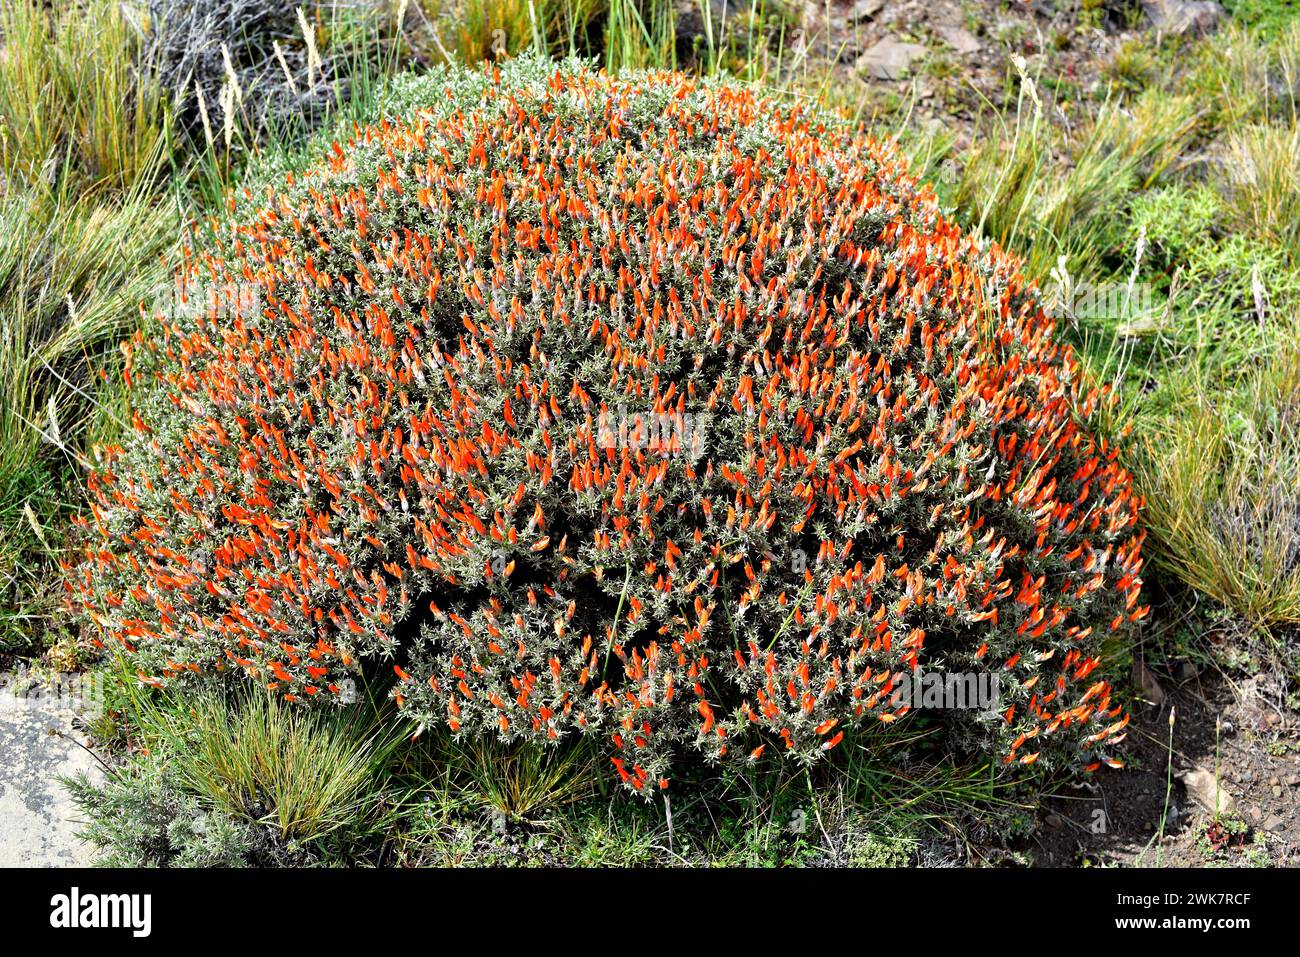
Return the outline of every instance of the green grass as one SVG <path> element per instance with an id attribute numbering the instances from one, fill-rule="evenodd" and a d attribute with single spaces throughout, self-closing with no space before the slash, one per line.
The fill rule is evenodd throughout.
<path id="1" fill-rule="evenodd" d="M 1105 257 L 1115 252 L 1115 224 L 1124 216 L 1130 196 L 1156 182 L 1193 136 L 1200 116 L 1192 99 L 1154 91 L 1125 106 L 1108 100 L 1072 135 L 1056 127 L 1043 113 L 1035 82 L 1027 76 L 1021 85 L 1013 116 L 995 114 L 986 125 L 986 135 L 967 157 L 953 199 L 959 216 L 1004 246 L 1022 253 L 1030 277 L 1045 281 L 1061 260 L 1073 276 L 1090 279 L 1100 275 Z"/>
<path id="2" fill-rule="evenodd" d="M 6 401 L 0 405 L 0 586 L 6 599 L 0 607 L 0 650 L 15 650 L 39 644 L 57 612 L 59 588 L 53 563 L 62 545 L 66 520 L 80 498 L 70 482 L 91 441 L 117 429 L 121 412 L 112 410 L 111 388 L 105 391 L 96 373 L 115 366 L 113 347 L 139 324 L 139 303 L 153 298 L 167 277 L 159 258 L 177 240 L 176 220 L 169 206 L 159 206 L 139 183 L 124 195 L 99 198 L 64 181 L 49 189 L 13 185 L 0 198 L 0 378 L 5 383 Z"/>
<path id="3" fill-rule="evenodd" d="M 1300 19 L 1300 4 L 1293 0 L 1223 0 L 1222 5 L 1233 21 L 1246 26 L 1257 28 L 1266 34 L 1280 32 L 1293 25 Z"/>
<path id="4" fill-rule="evenodd" d="M 773 758 L 744 771 L 685 766 L 668 791 L 637 801 L 614 792 L 608 767 L 589 763 L 584 751 L 554 752 L 551 768 L 565 767 L 565 788 L 540 787 L 553 796 L 520 815 L 508 816 L 474 789 L 486 783 L 482 769 L 468 769 L 456 759 L 457 745 L 436 742 L 424 754 L 438 769 L 394 838 L 399 859 L 411 864 L 445 866 L 521 865 L 618 866 L 904 866 L 925 860 L 930 851 L 950 861 L 960 853 L 961 831 L 1023 812 L 1012 783 L 986 766 L 962 764 L 935 751 L 932 741 L 913 729 L 870 736 L 870 747 L 848 743 L 836 759 L 805 769 Z"/>
<path id="5" fill-rule="evenodd" d="M 1293 123 L 1286 126 L 1265 123 L 1246 125 L 1230 134 L 1227 140 L 1223 192 L 1231 213 L 1229 227 L 1261 243 L 1274 246 L 1285 253 L 1292 262 L 1300 262 L 1300 127 Z"/>
<path id="6" fill-rule="evenodd" d="M 126 5 L 112 0 L 87 0 L 79 4 L 59 4 L 55 13 L 38 0 L 13 0 L 0 7 L 0 36 L 4 36 L 8 54 L 0 59 L 0 166 L 5 176 L 30 183 L 75 177 L 81 188 L 131 189 L 139 180 L 156 178 L 161 170 L 158 159 L 167 152 L 169 131 L 168 101 L 163 91 L 148 79 L 146 65 L 137 62 L 138 32 L 126 13 Z"/>
<path id="7" fill-rule="evenodd" d="M 1148 498 L 1146 520 L 1154 540 L 1153 557 L 1161 568 L 1230 609 L 1250 624 L 1263 628 L 1300 623 L 1300 352 L 1284 346 L 1232 393 L 1200 389 L 1190 396 L 1182 414 L 1165 418 L 1161 437 L 1153 430 L 1146 438 L 1146 455 L 1139 462 L 1139 476 Z"/>
<path id="8" fill-rule="evenodd" d="M 404 725 L 368 704 L 317 710 L 285 702 L 257 688 L 232 697 L 210 691 L 169 701 L 154 695 L 138 695 L 135 719 L 144 744 L 170 765 L 177 784 L 209 806 L 236 820 L 270 827 L 282 842 L 310 843 L 343 831 L 353 840 L 380 825 L 395 803 L 389 771 L 394 753 L 405 738 Z"/>

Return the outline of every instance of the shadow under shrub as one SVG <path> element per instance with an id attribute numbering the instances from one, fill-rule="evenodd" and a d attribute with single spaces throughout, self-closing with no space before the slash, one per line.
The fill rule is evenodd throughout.
<path id="1" fill-rule="evenodd" d="M 1114 447 L 1085 428 L 1098 403 L 1011 256 L 959 233 L 893 150 L 822 115 L 764 100 L 752 90 L 661 73 L 609 77 L 576 64 L 531 59 L 402 81 L 395 96 L 405 115 L 363 130 L 272 190 L 235 195 L 231 215 L 181 269 L 195 305 L 160 318 L 161 334 L 133 340 L 129 373 L 136 434 L 103 454 L 69 588 L 98 640 L 123 648 L 149 683 L 236 670 L 293 701 L 341 698 L 362 660 L 394 659 L 397 703 L 409 717 L 466 735 L 550 743 L 578 733 L 606 742 L 622 782 L 637 792 L 667 786 L 674 751 L 750 764 L 770 748 L 811 763 L 836 746 L 847 726 L 889 724 L 911 710 L 897 688 L 916 669 L 998 676 L 999 700 L 946 716 L 953 739 L 1019 763 L 1108 762 L 1126 721 L 1097 672 L 1101 644 L 1142 617 L 1137 504 Z"/>

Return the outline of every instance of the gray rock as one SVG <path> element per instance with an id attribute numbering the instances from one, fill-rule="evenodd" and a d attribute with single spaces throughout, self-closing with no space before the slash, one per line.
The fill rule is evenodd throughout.
<path id="1" fill-rule="evenodd" d="M 936 31 L 939 37 L 955 50 L 958 54 L 965 55 L 976 52 L 981 48 L 981 43 L 973 33 L 959 26 L 939 26 Z"/>
<path id="2" fill-rule="evenodd" d="M 913 62 L 927 54 L 928 50 L 922 45 L 885 38 L 879 41 L 863 53 L 856 62 L 856 69 L 860 72 L 866 72 L 875 79 L 886 80 L 901 79 L 909 70 Z"/>
<path id="3" fill-rule="evenodd" d="M 86 771 L 92 780 L 100 779 L 100 767 L 93 757 L 74 740 L 73 709 L 67 700 L 16 695 L 7 687 L 0 687 L 0 820 L 0 867 L 38 867 L 87 866 L 93 862 L 93 849 L 77 839 L 76 809 L 58 778 Z"/>
<path id="4" fill-rule="evenodd" d="M 1225 16 L 1224 8 L 1213 0 L 1143 0 L 1142 5 L 1151 24 L 1158 31 L 1167 35 L 1204 35 L 1215 31 Z"/>
<path id="5" fill-rule="evenodd" d="M 1274 814 L 1268 817 L 1263 826 L 1265 831 L 1274 831 L 1279 830 L 1283 827 L 1284 821 L 1280 815 Z"/>

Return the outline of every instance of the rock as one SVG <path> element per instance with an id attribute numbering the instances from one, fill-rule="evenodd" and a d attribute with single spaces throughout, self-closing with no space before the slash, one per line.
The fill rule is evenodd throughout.
<path id="1" fill-rule="evenodd" d="M 706 5 L 697 0 L 675 0 L 675 43 L 679 57 L 686 61 L 697 54 L 709 35 L 716 40 L 720 35 L 725 21 L 748 10 L 749 4 L 746 0 L 709 0 Z M 706 6 L 711 23 L 706 25 L 705 18 Z"/>
<path id="2" fill-rule="evenodd" d="M 1175 775 L 1183 784 L 1189 796 L 1208 811 L 1227 814 L 1235 812 L 1235 801 L 1216 779 L 1215 775 L 1209 771 L 1199 767 L 1187 771 L 1179 772 Z"/>
<path id="3" fill-rule="evenodd" d="M 1272 793 L 1275 798 L 1281 798 L 1283 793 L 1283 789 L 1279 786 L 1274 786 L 1272 789 Z"/>
<path id="4" fill-rule="evenodd" d="M 926 55 L 928 50 L 922 45 L 885 38 L 879 41 L 863 53 L 856 62 L 856 69 L 860 72 L 868 72 L 874 79 L 887 80 L 900 79 L 906 74 L 915 60 Z"/>
<path id="5" fill-rule="evenodd" d="M 1133 660 L 1132 676 L 1134 683 L 1141 691 L 1148 701 L 1157 706 L 1163 704 L 1165 697 L 1164 693 L 1154 675 L 1146 665 L 1142 658 L 1135 656 Z"/>
<path id="6" fill-rule="evenodd" d="M 1293 775 L 1288 776 L 1285 780 L 1285 784 L 1290 787 L 1300 786 L 1300 775 Z"/>
<path id="7" fill-rule="evenodd" d="M 1180 661 L 1175 664 L 1173 673 L 1176 680 L 1180 682 L 1185 682 L 1193 679 L 1197 676 L 1198 672 L 1195 666 L 1191 663 L 1187 661 Z"/>
<path id="8" fill-rule="evenodd" d="M 88 866 L 94 861 L 95 851 L 78 838 L 77 810 L 58 778 L 85 771 L 93 782 L 101 780 L 101 771 L 95 759 L 75 739 L 73 703 L 65 697 L 17 693 L 9 687 L 6 676 L 0 676 L 0 753 L 5 757 L 0 763 L 0 867 Z"/>
<path id="9" fill-rule="evenodd" d="M 976 52 L 981 48 L 981 43 L 973 33 L 959 26 L 939 26 L 936 31 L 939 37 L 955 50 L 958 54 L 965 55 Z"/>
<path id="10" fill-rule="evenodd" d="M 1280 815 L 1274 814 L 1269 816 L 1263 825 L 1264 830 L 1269 831 L 1273 831 L 1280 830 L 1284 823 L 1283 819 Z"/>
<path id="11" fill-rule="evenodd" d="M 1263 820 L 1263 815 L 1260 809 L 1252 807 L 1246 813 L 1247 819 L 1253 824 L 1257 825 Z"/>
<path id="12" fill-rule="evenodd" d="M 886 4 L 886 0 L 857 0 L 847 15 L 848 23 L 854 23 L 873 18 Z"/>
<path id="13" fill-rule="evenodd" d="M 1142 5 L 1149 21 L 1156 30 L 1166 35 L 1204 35 L 1215 31 L 1225 16 L 1224 7 L 1212 0 L 1143 0 Z"/>

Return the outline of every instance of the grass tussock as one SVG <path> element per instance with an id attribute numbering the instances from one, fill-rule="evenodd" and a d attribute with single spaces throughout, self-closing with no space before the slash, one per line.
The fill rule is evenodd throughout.
<path id="1" fill-rule="evenodd" d="M 1227 154 L 1224 160 L 1224 189 L 1232 215 L 1232 226 L 1261 242 L 1275 245 L 1289 254 L 1294 262 L 1300 255 L 1300 125 L 1251 124 L 1233 132 L 1227 140 Z"/>
<path id="2" fill-rule="evenodd" d="M 495 811 L 505 821 L 517 822 L 533 819 L 538 813 L 574 803 L 594 794 L 599 773 L 597 758 L 591 749 L 583 746 L 556 748 L 527 743 L 507 745 L 488 739 L 474 739 L 447 745 L 449 764 L 462 782 L 460 789 L 466 799 Z"/>
<path id="3" fill-rule="evenodd" d="M 0 198 L 0 376 L 7 400 L 0 406 L 0 588 L 5 596 L 0 615 L 0 649 L 14 650 L 39 644 L 52 629 L 61 591 L 54 580 L 53 561 L 60 552 L 64 523 L 79 497 L 74 489 L 65 492 L 91 442 L 113 434 L 125 413 L 113 388 L 106 388 L 98 375 L 115 360 L 114 346 L 139 322 L 139 305 L 165 288 L 161 254 L 174 243 L 177 231 L 171 209 L 157 206 L 139 184 L 121 198 L 97 199 L 65 182 L 50 190 L 13 185 Z"/>
<path id="4" fill-rule="evenodd" d="M 50 6 L 37 0 L 13 0 L 0 6 L 0 33 L 7 49 L 0 59 L 0 152 L 4 177 L 34 183 L 74 177 L 82 188 L 105 187 L 128 191 L 140 181 L 156 178 L 169 140 L 170 102 L 138 55 L 143 34 L 138 6 L 113 0 L 98 0 Z"/>
<path id="5" fill-rule="evenodd" d="M 1184 415 L 1165 421 L 1162 436 L 1148 435 L 1139 475 L 1147 501 L 1145 517 L 1156 543 L 1155 560 L 1160 566 L 1194 588 L 1225 605 L 1246 620 L 1263 628 L 1300 623 L 1300 351 L 1288 346 L 1249 378 L 1235 395 L 1197 394 Z"/>
<path id="6" fill-rule="evenodd" d="M 1155 182 L 1185 147 L 1199 126 L 1200 114 L 1192 98 L 1149 93 L 1128 104 L 1113 100 L 1101 104 L 1094 119 L 1071 134 L 1053 125 L 1044 115 L 1034 79 L 1024 76 L 1015 114 L 1010 120 L 999 118 L 995 128 L 1000 135 L 988 135 L 970 154 L 955 189 L 954 202 L 960 215 L 1003 246 L 1023 253 L 1029 275 L 1044 281 L 1064 256 L 1066 267 L 1074 274 L 1095 274 L 1113 239 L 1115 221 L 1123 215 L 1129 196 Z"/>
<path id="7" fill-rule="evenodd" d="M 229 817 L 272 828 L 281 840 L 308 843 L 345 830 L 353 837 L 375 823 L 390 800 L 387 772 L 392 755 L 404 736 L 400 726 L 363 706 L 316 711 L 287 704 L 259 691 L 232 697 L 208 692 L 182 702 L 147 701 L 139 712 L 140 730 L 151 749 L 158 749 L 182 787 Z"/>

